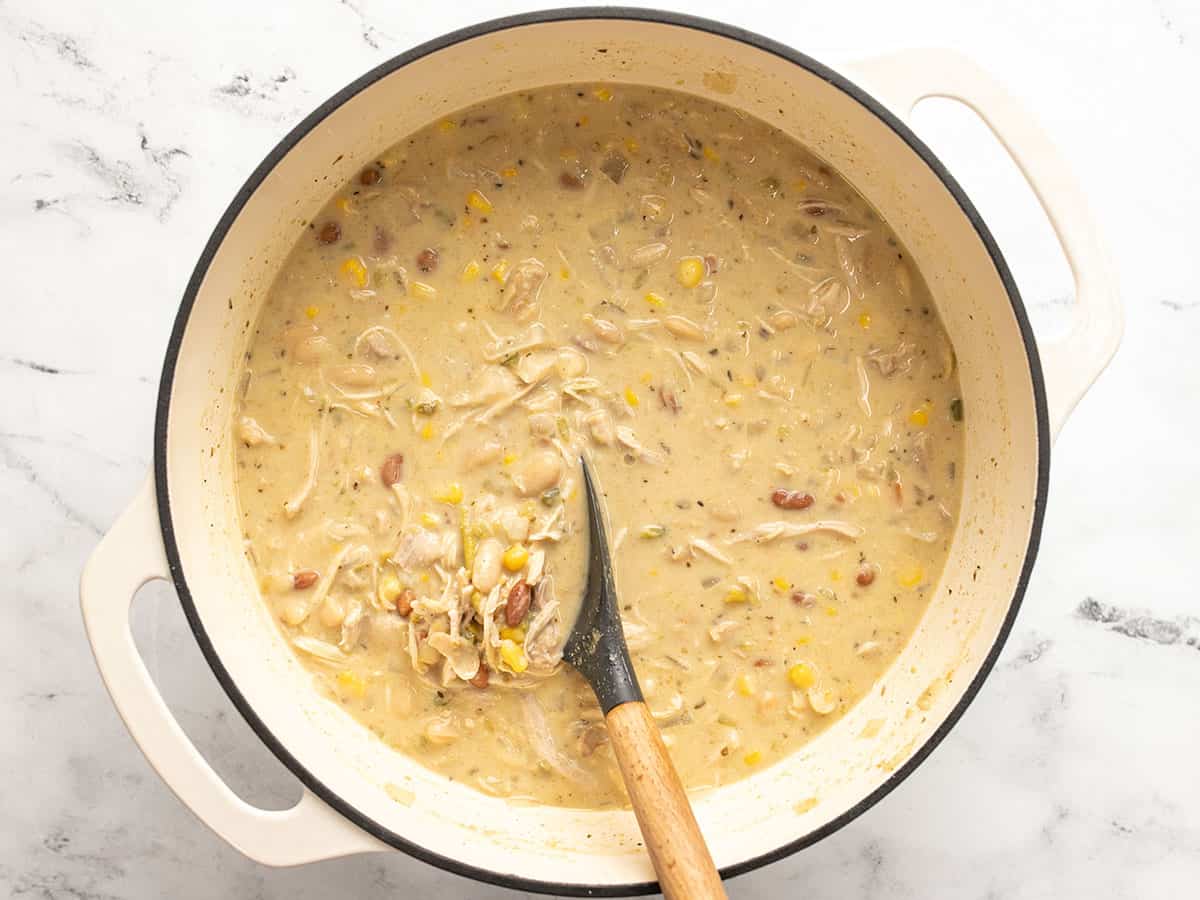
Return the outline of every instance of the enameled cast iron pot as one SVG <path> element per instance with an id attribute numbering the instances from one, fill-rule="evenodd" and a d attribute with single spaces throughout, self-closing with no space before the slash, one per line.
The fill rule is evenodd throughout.
<path id="1" fill-rule="evenodd" d="M 854 67 L 872 93 L 790 48 L 728 26 L 675 14 L 607 8 L 553 11 L 494 21 L 445 36 L 384 63 L 324 103 L 275 148 L 236 195 L 208 243 L 186 290 L 166 354 L 158 402 L 152 478 L 95 551 L 81 580 L 84 619 L 103 678 L 134 739 L 169 786 L 205 823 L 244 854 L 280 866 L 393 847 L 462 875 L 528 890 L 589 896 L 651 892 L 653 876 L 631 811 L 583 811 L 510 804 L 448 781 L 386 747 L 316 690 L 267 613 L 243 553 L 232 486 L 231 399 L 258 307 L 288 249 L 328 197 L 386 146 L 431 121 L 496 94 L 566 82 L 623 81 L 685 91 L 746 110 L 789 133 L 830 162 L 875 205 L 905 243 L 927 280 L 958 357 L 967 425 L 961 518 L 944 575 L 911 643 L 872 693 L 803 750 L 742 782 L 695 798 L 696 813 L 723 874 L 736 875 L 787 855 L 822 838 L 868 809 L 913 770 L 947 733 L 981 686 L 1011 628 L 1034 560 L 1046 499 L 1050 443 L 1067 415 L 1116 350 L 1122 322 L 1108 265 L 1072 179 L 1040 132 L 990 81 L 961 57 L 941 52 L 911 52 Z M 976 110 L 1008 148 L 1044 205 L 1074 271 L 1078 300 L 1073 330 L 1060 342 L 1038 349 L 1006 263 L 973 206 L 942 165 L 902 121 L 918 100 L 933 95 L 957 98 Z M 172 579 L 202 651 L 230 697 L 259 736 L 307 787 L 297 807 L 263 812 L 237 798 L 200 756 L 163 703 L 133 645 L 128 616 L 132 594 L 150 579 Z M 866 722 L 885 722 L 876 739 L 859 738 Z"/>

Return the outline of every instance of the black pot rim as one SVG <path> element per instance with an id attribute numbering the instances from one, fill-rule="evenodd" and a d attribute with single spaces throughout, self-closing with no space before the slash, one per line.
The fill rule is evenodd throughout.
<path id="1" fill-rule="evenodd" d="M 888 779 L 846 812 L 805 836 L 721 870 L 723 878 L 737 876 L 793 854 L 835 832 L 868 810 L 903 782 L 943 740 L 979 692 L 1007 639 L 1023 600 L 1037 552 L 1047 499 L 1050 435 L 1044 379 L 1033 333 L 1019 292 L 999 248 L 975 207 L 937 157 L 905 124 L 864 91 L 839 74 L 798 51 L 763 36 L 711 20 L 675 12 L 625 7 L 574 7 L 531 12 L 487 21 L 443 35 L 398 55 L 356 79 L 318 107 L 280 141 L 244 183 L 216 225 L 187 284 L 167 346 L 157 401 L 154 434 L 154 475 L 160 524 L 170 570 L 186 618 L 203 654 L 229 698 L 264 744 L 306 787 L 355 825 L 392 847 L 452 873 L 512 889 L 549 894 L 608 897 L 649 894 L 659 889 L 656 882 L 591 885 L 537 880 L 489 870 L 433 852 L 390 831 L 357 810 L 306 769 L 270 731 L 248 703 L 225 668 L 200 619 L 184 575 L 170 507 L 166 448 L 172 387 L 183 336 L 201 284 L 231 225 L 263 180 L 292 148 L 340 105 L 394 71 L 456 43 L 532 24 L 591 19 L 623 19 L 688 28 L 743 43 L 781 58 L 821 78 L 869 110 L 891 128 L 931 168 L 957 202 L 985 246 L 1008 295 L 1028 359 L 1036 409 L 1038 453 L 1036 494 L 1028 544 L 1009 611 L 983 664 L 946 720 Z"/>

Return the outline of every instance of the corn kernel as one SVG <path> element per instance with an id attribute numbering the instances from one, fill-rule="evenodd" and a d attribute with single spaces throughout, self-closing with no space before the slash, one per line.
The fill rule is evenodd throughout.
<path id="1" fill-rule="evenodd" d="M 519 674 L 525 671 L 528 666 L 526 655 L 519 645 L 510 639 L 503 639 L 499 649 L 500 657 L 513 672 Z"/>
<path id="2" fill-rule="evenodd" d="M 739 383 L 746 388 L 753 388 L 757 386 L 757 381 L 752 376 L 744 375 L 738 378 Z"/>
<path id="3" fill-rule="evenodd" d="M 677 281 L 686 288 L 695 288 L 704 278 L 706 269 L 704 261 L 700 257 L 690 256 L 680 260 L 677 271 Z"/>
<path id="4" fill-rule="evenodd" d="M 438 527 L 442 524 L 442 520 L 436 515 L 430 512 L 426 512 L 421 515 L 421 523 L 430 528 Z"/>
<path id="5" fill-rule="evenodd" d="M 816 680 L 815 671 L 806 663 L 797 663 L 789 668 L 787 673 L 790 683 L 796 688 L 800 690 L 806 690 L 814 685 Z"/>
<path id="6" fill-rule="evenodd" d="M 842 580 L 842 572 L 838 569 L 832 569 L 830 572 L 830 580 L 836 582 Z"/>
<path id="7" fill-rule="evenodd" d="M 413 281 L 409 283 L 408 295 L 415 299 L 422 300 L 431 300 L 437 297 L 437 291 L 435 287 L 426 283 L 418 281 Z"/>
<path id="8" fill-rule="evenodd" d="M 378 597 L 381 603 L 386 607 L 393 607 L 403 588 L 397 575 L 393 572 L 387 571 L 380 577 L 378 589 Z"/>
<path id="9" fill-rule="evenodd" d="M 802 635 L 797 637 L 795 641 L 796 645 L 801 646 L 805 646 L 811 644 L 811 636 L 807 635 Z"/>
<path id="10" fill-rule="evenodd" d="M 444 133 L 448 133 L 454 130 L 458 127 L 457 123 L 452 120 L 447 119 L 439 122 L 438 125 L 439 130 Z"/>
<path id="11" fill-rule="evenodd" d="M 727 604 L 737 604 L 747 602 L 748 598 L 747 592 L 742 587 L 733 587 L 724 595 L 724 602 Z"/>
<path id="12" fill-rule="evenodd" d="M 638 152 L 640 146 L 637 140 L 631 137 L 629 137 L 624 140 L 624 145 L 626 149 L 630 154 L 634 154 Z"/>
<path id="13" fill-rule="evenodd" d="M 504 553 L 502 557 L 502 562 L 505 568 L 511 572 L 516 572 L 523 568 L 528 560 L 529 556 L 529 551 L 522 544 L 512 544 Z"/>
<path id="14" fill-rule="evenodd" d="M 715 162 L 719 161 L 720 157 L 718 153 L 709 145 L 705 145 L 702 149 L 702 154 L 707 160 Z"/>
<path id="15" fill-rule="evenodd" d="M 432 387 L 432 378 L 428 372 L 422 372 L 420 375 L 420 381 L 423 387 L 430 388 Z"/>
<path id="16" fill-rule="evenodd" d="M 485 215 L 491 213 L 493 209 L 492 203 L 479 190 L 475 189 L 467 195 L 466 202 L 468 206 Z"/>
<path id="17" fill-rule="evenodd" d="M 630 407 L 637 407 L 640 403 L 640 399 L 631 387 L 626 387 L 624 391 L 624 399 Z"/>
<path id="18" fill-rule="evenodd" d="M 872 319 L 870 314 L 866 312 L 861 312 L 858 318 L 858 325 L 865 330 L 870 328 Z"/>
<path id="19" fill-rule="evenodd" d="M 478 261 L 472 260 L 467 263 L 462 272 L 460 279 L 463 283 L 467 283 L 477 279 L 480 272 L 480 267 Z"/>
<path id="20" fill-rule="evenodd" d="M 434 434 L 434 430 L 431 423 L 426 423 L 421 430 L 420 433 L 421 438 L 425 440 L 430 440 Z"/>
<path id="21" fill-rule="evenodd" d="M 727 406 L 734 407 L 740 406 L 744 398 L 742 394 L 738 393 L 728 393 L 723 396 L 723 401 Z"/>
<path id="22" fill-rule="evenodd" d="M 755 766 L 761 763 L 762 757 L 762 753 L 759 751 L 753 751 L 744 755 L 744 761 L 747 766 Z"/>
<path id="23" fill-rule="evenodd" d="M 366 268 L 362 261 L 356 257 L 349 257 L 342 263 L 340 268 L 343 273 L 350 277 L 353 282 L 360 288 L 365 288 L 368 283 L 368 273 Z"/>
<path id="24" fill-rule="evenodd" d="M 571 276 L 571 272 L 569 268 L 565 266 L 560 267 L 559 274 L 560 279 L 564 280 L 568 280 Z"/>
<path id="25" fill-rule="evenodd" d="M 510 265 L 507 260 L 501 260 L 492 267 L 490 275 L 494 280 L 503 284 L 506 280 Z"/>
<path id="26" fill-rule="evenodd" d="M 315 319 L 319 315 L 320 309 L 318 306 L 309 304 L 305 309 L 305 314 L 308 319 Z"/>
<path id="27" fill-rule="evenodd" d="M 435 495 L 434 499 L 439 502 L 456 505 L 461 503 L 464 495 L 463 490 L 460 484 L 456 482 L 448 485 L 442 493 Z"/>
<path id="28" fill-rule="evenodd" d="M 912 588 L 917 586 L 924 580 L 925 576 L 923 568 L 918 564 L 915 563 L 901 570 L 897 575 L 897 579 L 900 585 L 906 588 Z"/>
<path id="29" fill-rule="evenodd" d="M 749 675 L 741 674 L 735 680 L 734 685 L 735 689 L 740 695 L 749 697 L 754 695 L 756 691 L 755 686 Z"/>
<path id="30" fill-rule="evenodd" d="M 518 457 L 516 453 L 509 451 L 504 454 L 502 458 L 502 464 L 506 466 L 510 465 L 515 462 Z"/>
<path id="31" fill-rule="evenodd" d="M 354 212 L 351 203 L 348 197 L 341 197 L 336 200 L 336 205 L 339 209 L 341 211 L 348 214 Z"/>
<path id="32" fill-rule="evenodd" d="M 523 625 L 512 627 L 506 626 L 500 628 L 499 633 L 502 639 L 510 641 L 516 644 L 523 644 L 526 636 L 526 627 Z"/>
<path id="33" fill-rule="evenodd" d="M 336 677 L 337 682 L 340 688 L 346 693 L 358 698 L 362 698 L 365 694 L 366 690 L 366 682 L 362 676 L 354 672 L 348 670 L 339 673 Z"/>
<path id="34" fill-rule="evenodd" d="M 788 590 L 791 584 L 785 579 L 781 577 L 777 577 L 772 580 L 772 585 L 778 590 L 782 592 Z"/>
<path id="35" fill-rule="evenodd" d="M 501 172 L 502 177 L 510 179 L 518 177 L 518 170 L 514 167 L 505 167 Z"/>
<path id="36" fill-rule="evenodd" d="M 578 122 L 579 126 L 586 127 L 590 122 L 590 118 L 586 114 L 579 117 Z"/>
<path id="37" fill-rule="evenodd" d="M 661 308 L 665 305 L 665 298 L 655 292 L 648 292 L 645 296 L 645 301 L 650 305 L 654 307 Z"/>
<path id="38" fill-rule="evenodd" d="M 929 422 L 929 412 L 927 406 L 921 406 L 911 412 L 908 416 L 908 421 L 912 426 L 923 428 L 927 426 Z"/>
<path id="39" fill-rule="evenodd" d="M 831 617 L 835 617 L 839 614 L 837 608 L 831 605 L 827 606 L 823 610 L 826 616 Z"/>
<path id="40" fill-rule="evenodd" d="M 592 91 L 594 97 L 602 102 L 608 102 L 612 100 L 613 94 L 608 88 L 601 86 Z"/>
<path id="41" fill-rule="evenodd" d="M 642 373 L 639 377 L 640 382 L 645 385 L 649 385 L 653 382 L 653 377 L 652 373 L 647 371 Z"/>
<path id="42" fill-rule="evenodd" d="M 470 602 L 473 608 L 477 611 L 481 611 L 485 599 L 483 594 L 477 590 L 473 590 L 471 595 Z"/>

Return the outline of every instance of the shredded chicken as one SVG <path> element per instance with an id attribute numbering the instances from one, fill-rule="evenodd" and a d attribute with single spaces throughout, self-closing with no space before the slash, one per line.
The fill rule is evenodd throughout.
<path id="1" fill-rule="evenodd" d="M 859 539 L 866 531 L 861 527 L 847 522 L 835 520 L 820 520 L 808 523 L 796 523 L 780 521 L 765 522 L 748 531 L 736 533 L 724 541 L 729 544 L 733 544 L 751 541 L 761 544 L 781 538 L 789 538 L 824 532 L 831 533 L 850 539 Z"/>

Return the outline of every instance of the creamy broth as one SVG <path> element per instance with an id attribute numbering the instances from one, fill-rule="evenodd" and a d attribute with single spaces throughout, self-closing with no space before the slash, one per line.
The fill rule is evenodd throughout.
<path id="1" fill-rule="evenodd" d="M 345 186 L 302 234 L 268 294 L 249 352 L 234 428 L 242 527 L 264 599 L 322 690 L 386 742 L 436 771 L 490 794 L 574 807 L 623 804 L 625 795 L 590 688 L 559 659 L 582 592 L 587 540 L 578 457 L 589 453 L 606 499 L 626 637 L 643 689 L 685 784 L 694 789 L 726 784 L 778 761 L 828 726 L 868 691 L 911 636 L 946 559 L 958 508 L 963 415 L 952 351 L 922 280 L 889 228 L 849 185 L 793 140 L 743 113 L 692 97 L 638 86 L 555 87 L 491 100 L 405 138 Z"/>

